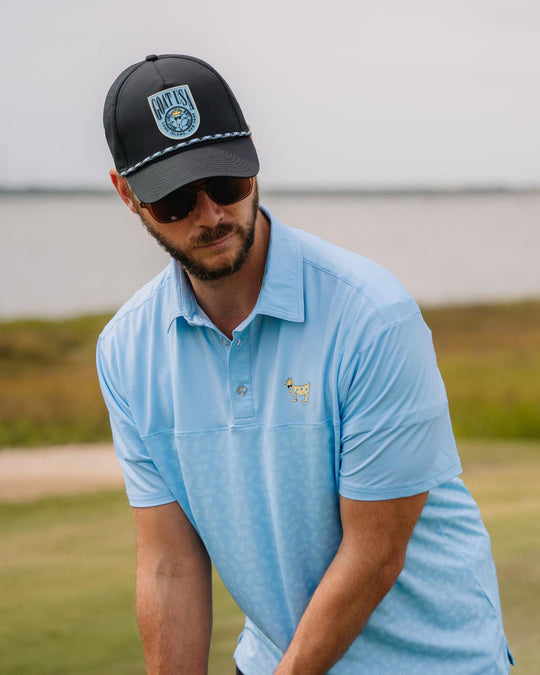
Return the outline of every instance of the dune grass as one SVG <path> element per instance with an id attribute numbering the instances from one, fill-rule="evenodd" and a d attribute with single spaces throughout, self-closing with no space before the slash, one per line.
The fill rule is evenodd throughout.
<path id="1" fill-rule="evenodd" d="M 521 303 L 424 310 L 424 315 L 432 330 L 440 368 L 447 388 L 454 429 L 457 436 L 467 438 L 540 438 L 540 302 Z"/>
<path id="2" fill-rule="evenodd" d="M 440 368 L 446 383 L 455 431 L 460 438 L 540 438 L 540 300 L 535 302 L 424 310 L 424 315 L 433 332 Z M 109 316 L 91 316 L 63 321 L 21 321 L 0 323 L 0 448 L 110 440 L 107 414 L 99 390 L 94 361 L 96 339 Z"/>
<path id="3" fill-rule="evenodd" d="M 53 498 L 18 504 L 0 504 L 0 672 L 4 675 L 135 675 L 144 673 L 141 647 L 134 616 L 134 532 L 131 514 L 123 493 L 112 492 L 84 496 Z M 469 441 L 460 443 L 465 480 L 479 504 L 491 536 L 499 577 L 506 633 L 517 661 L 516 675 L 540 673 L 540 615 L 537 610 L 540 593 L 540 540 L 538 528 L 540 467 L 540 442 Z M 210 675 L 226 675 L 233 672 L 232 655 L 242 623 L 242 616 L 216 575 L 214 582 L 214 623 Z"/>
<path id="4" fill-rule="evenodd" d="M 91 316 L 60 321 L 27 321 L 5 322 L 0 324 L 0 447 L 16 447 L 110 440 L 110 433 L 107 414 L 100 394 L 95 365 L 95 344 L 99 333 L 109 318 L 105 316 Z"/>

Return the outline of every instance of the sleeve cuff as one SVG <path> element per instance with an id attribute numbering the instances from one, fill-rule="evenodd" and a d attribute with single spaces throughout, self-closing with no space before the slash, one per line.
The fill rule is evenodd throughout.
<path id="1" fill-rule="evenodd" d="M 456 462 L 450 468 L 439 474 L 414 484 L 406 486 L 382 487 L 373 487 L 373 488 L 351 485 L 349 485 L 340 479 L 339 494 L 344 497 L 355 500 L 368 501 L 379 501 L 399 498 L 408 497 L 428 491 L 458 476 L 462 473 L 462 468 L 460 462 Z"/>

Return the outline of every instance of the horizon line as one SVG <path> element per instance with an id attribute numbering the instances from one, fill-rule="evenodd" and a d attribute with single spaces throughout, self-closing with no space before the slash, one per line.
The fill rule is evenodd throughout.
<path id="1" fill-rule="evenodd" d="M 485 184 L 474 184 L 409 185 L 369 186 L 348 187 L 316 186 L 312 187 L 300 186 L 277 186 L 261 189 L 262 195 L 291 197 L 344 196 L 375 196 L 454 195 L 467 194 L 474 195 L 489 194 L 536 193 L 540 192 L 540 183 L 506 184 L 489 183 Z M 116 194 L 112 188 L 51 186 L 0 186 L 0 196 L 103 196 Z"/>

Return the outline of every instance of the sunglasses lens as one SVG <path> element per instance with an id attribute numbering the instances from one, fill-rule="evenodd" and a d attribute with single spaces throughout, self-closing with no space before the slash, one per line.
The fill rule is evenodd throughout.
<path id="1" fill-rule="evenodd" d="M 239 201 L 245 198 L 251 193 L 253 182 L 253 178 L 221 177 L 217 177 L 209 180 L 206 185 L 206 191 L 213 201 L 221 205 L 229 205 Z"/>
<path id="2" fill-rule="evenodd" d="M 158 222 L 165 223 L 172 222 L 183 219 L 190 213 L 193 208 L 195 200 L 195 195 L 193 190 L 181 188 L 164 197 L 164 198 L 147 206 L 152 215 Z"/>
<path id="3" fill-rule="evenodd" d="M 197 195 L 197 187 L 181 187 L 163 198 L 161 200 L 145 205 L 155 220 L 161 223 L 170 223 L 186 218 L 195 207 Z M 247 197 L 252 192 L 253 178 L 217 177 L 206 180 L 199 189 L 204 189 L 211 199 L 219 205 L 230 205 Z"/>

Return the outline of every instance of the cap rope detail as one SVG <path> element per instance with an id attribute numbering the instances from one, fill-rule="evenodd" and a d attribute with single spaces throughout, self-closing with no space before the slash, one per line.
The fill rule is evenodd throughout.
<path id="1" fill-rule="evenodd" d="M 123 176 L 126 176 L 134 172 L 142 166 L 155 159 L 173 151 L 201 142 L 226 139 L 236 137 L 240 137 L 251 136 L 251 131 L 244 131 L 240 132 L 227 132 L 223 134 L 207 135 L 203 137 L 191 139 L 187 141 L 179 143 L 173 146 L 170 146 L 149 156 L 132 166 L 119 173 Z"/>

